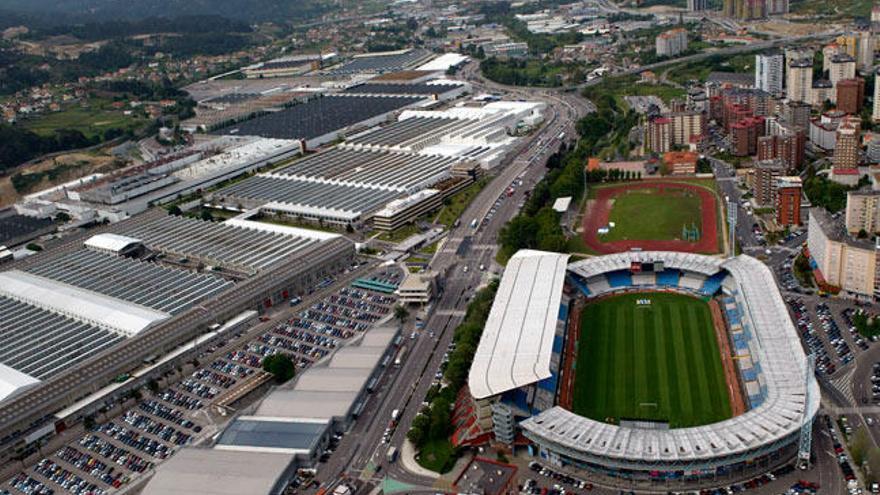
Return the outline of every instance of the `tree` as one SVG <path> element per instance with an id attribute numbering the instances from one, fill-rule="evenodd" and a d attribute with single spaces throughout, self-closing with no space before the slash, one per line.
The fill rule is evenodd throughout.
<path id="1" fill-rule="evenodd" d="M 860 427 L 854 434 L 851 442 L 849 448 L 853 461 L 857 467 L 861 467 L 863 463 L 867 460 L 868 449 L 870 444 L 867 431 L 864 427 Z"/>
<path id="2" fill-rule="evenodd" d="M 177 216 L 180 216 L 182 213 L 182 211 L 178 205 L 172 205 L 168 210 L 169 214 Z"/>
<path id="3" fill-rule="evenodd" d="M 200 214 L 201 219 L 207 221 L 213 221 L 213 217 L 212 213 L 208 210 L 207 209 L 203 209 Z"/>
<path id="4" fill-rule="evenodd" d="M 263 370 L 274 375 L 277 383 L 281 384 L 286 382 L 295 376 L 295 367 L 289 356 L 285 354 L 273 354 L 263 359 Z"/>
<path id="5" fill-rule="evenodd" d="M 858 238 L 860 239 L 864 239 L 868 238 L 868 232 L 864 229 L 860 229 L 858 233 Z"/>
<path id="6" fill-rule="evenodd" d="M 398 320 L 400 326 L 402 326 L 409 317 L 409 312 L 404 305 L 397 305 L 394 309 L 394 318 Z"/>

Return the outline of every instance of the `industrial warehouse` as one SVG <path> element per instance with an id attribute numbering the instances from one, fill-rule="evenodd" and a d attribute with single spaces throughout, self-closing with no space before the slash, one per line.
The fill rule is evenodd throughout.
<path id="1" fill-rule="evenodd" d="M 819 390 L 783 302 L 772 282 L 772 275 L 762 263 L 745 255 L 727 259 L 675 252 L 630 252 L 597 257 L 567 265 L 567 255 L 521 250 L 508 262 L 470 371 L 469 382 L 470 401 L 457 407 L 455 445 L 479 445 L 492 439 L 510 445 L 528 445 L 532 454 L 554 465 L 585 470 L 610 477 L 663 483 L 742 474 L 755 466 L 777 466 L 797 455 L 808 460 L 809 452 L 798 452 L 802 435 L 809 434 L 819 403 Z M 732 348 L 739 358 L 728 369 L 731 403 L 724 420 L 702 424 L 684 419 L 683 412 L 663 414 L 668 405 L 656 393 L 666 385 L 661 380 L 648 394 L 661 402 L 626 404 L 634 412 L 616 417 L 610 401 L 594 412 L 576 414 L 573 409 L 591 411 L 577 403 L 605 394 L 598 387 L 604 379 L 592 374 L 587 384 L 577 379 L 595 363 L 580 361 L 600 341 L 592 340 L 591 332 L 601 331 L 599 320 L 618 324 L 617 334 L 631 332 L 620 312 L 615 320 L 581 318 L 580 308 L 623 301 L 622 311 L 650 314 L 653 303 L 669 297 L 716 305 L 725 324 L 717 328 L 720 346 Z M 617 377 L 638 373 L 639 364 L 608 370 Z M 679 386 L 686 387 L 687 376 L 678 375 Z M 627 394 L 622 399 L 638 400 L 639 393 Z M 644 372 L 658 376 L 656 368 Z M 612 387 L 625 387 L 626 380 Z"/>
<path id="2" fill-rule="evenodd" d="M 179 346 L 194 342 L 209 329 L 236 318 L 245 311 L 261 311 L 305 291 L 327 277 L 350 266 L 355 256 L 353 243 L 337 235 L 239 220 L 218 223 L 178 217 L 156 209 L 85 235 L 74 236 L 55 249 L 12 263 L 7 271 L 1 272 L 0 304 L 5 322 L 2 342 L 3 458 L 26 454 L 36 442 L 94 413 L 122 392 L 137 387 L 167 371 L 171 364 L 147 368 L 120 384 L 104 386 L 118 376 L 128 376 L 146 363 L 181 351 Z M 44 322 L 43 329 L 53 329 L 35 340 L 31 330 L 35 318 Z"/>
<path id="3" fill-rule="evenodd" d="M 514 147 L 517 129 L 538 125 L 541 120 L 542 104 L 525 102 L 497 102 L 477 107 L 458 107 L 437 111 L 404 111 L 397 122 L 352 136 L 349 140 L 326 151 L 293 162 L 271 172 L 262 173 L 211 194 L 208 198 L 214 206 L 245 211 L 255 209 L 268 213 L 316 223 L 357 227 L 370 222 L 375 228 L 388 230 L 412 220 L 422 213 L 438 207 L 441 201 L 477 179 L 484 169 L 492 168 Z"/>

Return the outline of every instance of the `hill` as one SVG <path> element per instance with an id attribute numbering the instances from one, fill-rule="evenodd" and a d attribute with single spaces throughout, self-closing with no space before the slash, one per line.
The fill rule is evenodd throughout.
<path id="1" fill-rule="evenodd" d="M 124 0 L 5 0 L 3 8 L 13 12 L 59 16 L 66 17 L 70 20 L 81 22 L 94 22 L 117 19 L 140 19 L 152 17 L 171 17 L 212 14 L 238 20 L 253 21 L 278 21 L 300 19 L 307 20 L 316 18 L 325 14 L 342 10 L 341 6 L 353 7 L 359 3 L 351 0 L 340 1 L 326 0 L 298 0 L 294 1 L 278 0 L 140 0 L 136 1 Z"/>

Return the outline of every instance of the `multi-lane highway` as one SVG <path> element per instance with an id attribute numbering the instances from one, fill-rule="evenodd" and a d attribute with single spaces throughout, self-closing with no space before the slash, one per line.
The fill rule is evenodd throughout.
<path id="1" fill-rule="evenodd" d="M 411 340 L 412 326 L 405 327 L 407 354 L 401 366 L 389 368 L 358 421 L 342 441 L 335 454 L 319 469 L 318 480 L 325 483 L 344 478 L 376 481 L 386 475 L 405 483 L 431 491 L 434 479 L 406 471 L 400 462 L 388 463 L 385 455 L 391 445 L 401 451 L 410 424 L 420 409 L 458 324 L 462 321 L 469 300 L 477 289 L 501 269 L 495 265 L 498 232 L 518 211 L 527 194 L 544 173 L 546 160 L 559 146 L 558 136 L 574 137 L 574 123 L 590 109 L 588 102 L 570 94 L 562 95 L 530 90 L 517 90 L 511 97 L 543 101 L 547 103 L 544 123 L 541 129 L 524 140 L 523 145 L 502 165 L 490 184 L 486 186 L 462 214 L 460 226 L 451 229 L 429 267 L 439 273 L 442 292 L 435 302 L 421 332 Z M 395 409 L 400 411 L 399 424 L 387 443 L 381 442 Z M 466 68 L 465 77 L 469 78 L 478 90 L 503 90 L 507 88 L 489 87 Z M 507 191 L 511 184 L 522 180 L 509 197 Z M 470 226 L 475 218 L 479 226 L 475 229 Z"/>

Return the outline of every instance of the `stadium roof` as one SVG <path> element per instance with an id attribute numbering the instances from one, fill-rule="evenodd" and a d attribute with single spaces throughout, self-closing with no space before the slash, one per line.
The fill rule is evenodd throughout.
<path id="1" fill-rule="evenodd" d="M 0 273 L 0 294 L 19 301 L 104 328 L 110 329 L 127 336 L 136 334 L 154 323 L 168 318 L 170 314 L 132 303 L 17 270 Z"/>
<path id="2" fill-rule="evenodd" d="M 473 361 L 469 377 L 469 387 L 472 395 L 478 399 L 488 397 L 551 377 L 550 365 L 552 347 L 561 300 L 568 255 L 530 250 L 520 250 L 510 259 L 505 270 Z"/>
<path id="3" fill-rule="evenodd" d="M 591 277 L 629 267 L 631 262 L 663 262 L 665 270 L 676 269 L 711 275 L 726 270 L 732 280 L 731 290 L 743 315 L 743 321 L 753 332 L 756 345 L 752 357 L 760 366 L 766 396 L 761 404 L 743 414 L 727 420 L 703 426 L 663 430 L 616 426 L 581 416 L 557 406 L 523 421 L 521 425 L 527 437 L 538 443 L 564 449 L 567 454 L 579 459 L 613 459 L 620 467 L 635 467 L 658 462 L 730 462 L 733 456 L 750 454 L 760 450 L 778 448 L 779 443 L 797 434 L 805 417 L 812 417 L 818 411 L 820 394 L 815 380 L 808 380 L 805 358 L 798 336 L 769 268 L 754 258 L 742 256 L 725 260 L 714 257 L 676 252 L 629 252 L 593 258 L 572 264 L 570 270 L 581 276 Z"/>
<path id="4" fill-rule="evenodd" d="M 283 482 L 282 477 L 293 461 L 293 454 L 247 452 L 207 449 L 185 448 L 175 454 L 171 460 L 161 464 L 144 490 L 142 495 L 231 495 L 276 493 L 280 489 Z"/>

